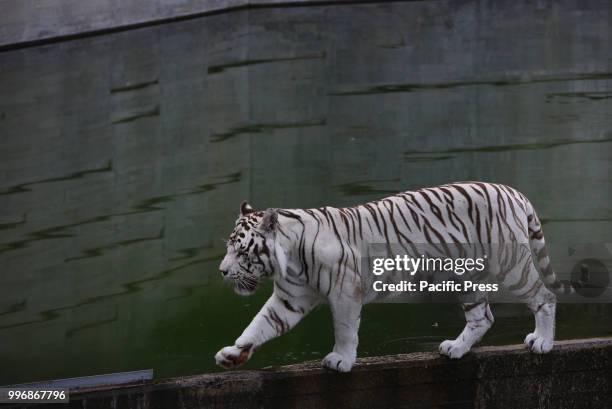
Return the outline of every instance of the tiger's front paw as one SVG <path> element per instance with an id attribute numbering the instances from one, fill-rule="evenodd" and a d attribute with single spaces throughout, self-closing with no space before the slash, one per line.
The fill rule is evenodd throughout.
<path id="1" fill-rule="evenodd" d="M 353 359 L 347 358 L 340 354 L 336 352 L 331 352 L 323 359 L 322 364 L 324 367 L 340 372 L 348 372 L 350 371 L 355 360 L 353 357 Z"/>
<path id="2" fill-rule="evenodd" d="M 440 344 L 439 349 L 439 353 L 448 357 L 452 359 L 458 359 L 465 355 L 469 351 L 469 347 L 464 343 L 460 341 L 454 340 L 445 340 Z"/>
<path id="3" fill-rule="evenodd" d="M 226 369 L 234 368 L 239 366 L 246 362 L 251 357 L 252 353 L 252 345 L 240 346 L 242 347 L 234 346 L 228 346 L 221 349 L 215 356 L 216 364 Z"/>
<path id="4" fill-rule="evenodd" d="M 553 347 L 553 339 L 548 339 L 542 336 L 537 335 L 534 333 L 529 333 L 526 337 L 524 342 L 531 352 L 539 354 L 547 353 L 551 351 Z"/>

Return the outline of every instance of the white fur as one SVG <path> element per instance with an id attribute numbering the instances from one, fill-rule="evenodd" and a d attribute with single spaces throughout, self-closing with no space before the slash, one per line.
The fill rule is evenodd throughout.
<path id="1" fill-rule="evenodd" d="M 274 247 L 275 255 L 279 268 L 279 273 L 281 278 L 285 278 L 287 275 L 287 256 L 285 252 L 281 246 L 280 241 L 275 239 L 274 242 Z"/>
<path id="2" fill-rule="evenodd" d="M 403 233 L 414 243 L 427 243 L 427 238 L 415 223 L 415 218 L 408 213 L 401 219 L 397 216 L 408 200 L 418 203 L 409 210 L 426 220 L 444 236 L 441 242 L 452 243 L 452 237 L 463 237 L 455 222 L 444 226 L 439 222 L 439 214 L 428 213 L 429 203 L 411 191 L 370 204 L 370 208 L 358 207 L 364 227 L 367 220 L 368 225 L 358 243 L 348 239 L 352 233 L 345 231 L 347 212 L 333 208 L 287 211 L 276 215 L 270 210 L 266 211 L 262 225 L 267 235 L 265 241 L 272 250 L 274 290 L 272 295 L 233 345 L 222 349 L 215 355 L 216 363 L 226 368 L 241 365 L 265 342 L 290 330 L 311 310 L 321 302 L 328 303 L 333 316 L 335 343 L 332 351 L 323 358 L 323 366 L 341 372 L 349 372 L 356 361 L 361 309 L 365 302 L 362 285 L 361 262 L 363 245 L 369 243 L 385 243 L 385 238 L 372 227 L 378 222 L 371 216 L 371 207 L 379 206 L 379 214 L 390 218 L 388 209 L 394 209 L 396 226 L 405 226 Z M 533 288 L 535 293 L 526 298 L 534 314 L 536 323 L 535 331 L 525 338 L 526 345 L 535 353 L 546 353 L 552 349 L 554 336 L 555 297 L 545 286 L 536 286 L 539 276 L 531 255 L 522 258 L 523 266 L 512 266 L 499 282 L 506 287 L 520 287 L 513 292 L 523 297 L 525 289 Z M 464 304 L 466 327 L 456 339 L 443 341 L 438 349 L 440 353 L 454 359 L 461 358 L 481 339 L 493 323 L 493 316 L 485 297 L 480 302 L 470 305 Z M 493 226 L 495 237 L 503 242 L 530 243 L 527 221 L 529 215 L 533 229 L 538 228 L 537 219 L 530 204 L 516 191 L 505 196 L 505 201 L 516 200 L 515 208 L 524 224 L 517 224 L 514 219 L 506 218 L 507 230 L 499 231 Z M 485 195 L 473 194 L 471 206 L 480 208 L 479 215 L 483 218 L 487 213 Z M 236 256 L 228 246 L 228 252 L 221 265 L 222 270 L 235 271 Z M 466 221 L 470 240 L 485 236 L 485 232 Z M 467 201 L 455 191 L 455 205 L 467 213 Z M 490 203 L 497 203 L 497 195 L 500 189 L 488 184 L 487 193 L 491 196 Z M 521 279 L 525 264 L 530 267 L 525 286 L 515 286 Z M 391 236 L 393 230 L 389 227 L 390 240 L 401 241 L 399 235 Z M 429 196 L 431 202 L 445 196 L 442 191 L 436 196 Z M 544 244 L 534 243 L 532 238 L 532 249 Z M 466 191 L 470 184 L 461 184 Z"/>

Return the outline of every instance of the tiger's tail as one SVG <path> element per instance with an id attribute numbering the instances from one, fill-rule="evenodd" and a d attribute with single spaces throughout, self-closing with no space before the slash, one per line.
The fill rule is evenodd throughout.
<path id="1" fill-rule="evenodd" d="M 533 207 L 530 202 L 526 200 L 527 209 L 529 240 L 530 246 L 534 254 L 538 266 L 543 277 L 544 282 L 549 289 L 558 294 L 562 294 L 569 295 L 575 293 L 575 288 L 580 284 L 567 280 L 558 280 L 557 276 L 552 268 L 550 259 L 546 245 L 541 223 Z"/>

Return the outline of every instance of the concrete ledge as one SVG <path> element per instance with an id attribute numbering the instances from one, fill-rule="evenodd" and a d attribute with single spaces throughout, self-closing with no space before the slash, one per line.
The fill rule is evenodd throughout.
<path id="1" fill-rule="evenodd" d="M 541 356 L 531 354 L 521 345 L 478 348 L 461 360 L 452 361 L 433 353 L 418 353 L 359 359 L 352 373 L 340 374 L 323 370 L 318 362 L 314 362 L 255 371 L 236 371 L 161 380 L 151 384 L 113 389 L 85 391 L 71 395 L 70 408 L 221 408 L 349 408 L 512 408 L 612 408 L 612 338 L 598 338 L 557 342 L 554 350 L 549 354 Z"/>
<path id="2" fill-rule="evenodd" d="M 64 0 L 53 2 L 42 0 L 3 0 L 0 15 L 0 51 L 14 49 L 86 36 L 125 30 L 203 16 L 216 13 L 258 7 L 270 7 L 354 3 L 370 3 L 376 0 L 195 0 L 166 0 L 157 2 L 110 0 Z M 385 0 L 389 2 L 401 0 Z"/>

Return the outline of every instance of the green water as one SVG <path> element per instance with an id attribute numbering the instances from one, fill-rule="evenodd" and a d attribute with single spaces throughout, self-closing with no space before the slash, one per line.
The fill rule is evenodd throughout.
<path id="1" fill-rule="evenodd" d="M 411 2 L 337 7 L 299 7 L 243 11 L 54 44 L 0 53 L 0 384 L 151 368 L 159 377 L 215 371 L 213 356 L 220 347 L 231 344 L 270 294 L 269 284 L 251 298 L 240 298 L 222 283 L 217 268 L 241 201 L 247 199 L 257 208 L 356 204 L 402 190 L 460 180 L 483 180 L 510 184 L 525 193 L 538 208 L 553 255 L 575 244 L 612 242 L 612 88 L 607 39 L 612 37 L 612 12 L 595 8 L 575 12 L 579 5 L 551 5 L 545 14 L 529 5 L 479 7 L 476 3 Z M 464 321 L 457 305 L 370 305 L 363 312 L 359 355 L 435 350 L 441 340 L 458 335 Z M 245 367 L 256 368 L 322 358 L 334 344 L 328 307 L 320 307 L 291 332 L 263 347 Z M 560 305 L 558 317 L 558 338 L 612 335 L 611 304 Z M 532 328 L 532 319 L 522 305 L 495 306 L 496 323 L 484 340 L 484 344 L 519 343 Z M 571 267 L 555 265 L 562 275 Z"/>

